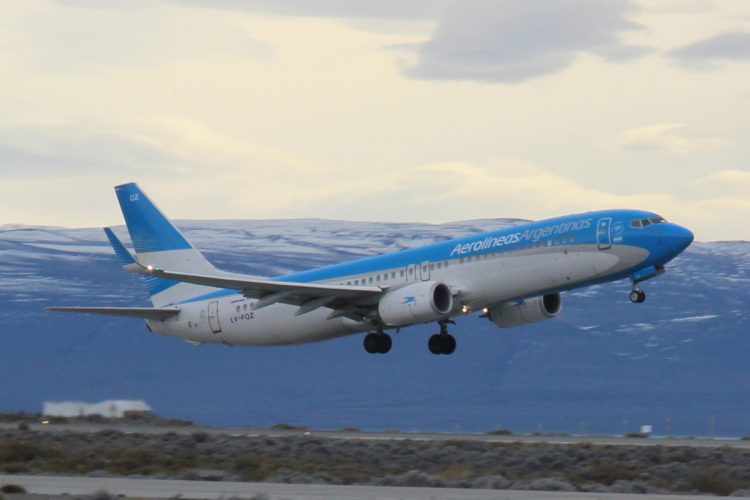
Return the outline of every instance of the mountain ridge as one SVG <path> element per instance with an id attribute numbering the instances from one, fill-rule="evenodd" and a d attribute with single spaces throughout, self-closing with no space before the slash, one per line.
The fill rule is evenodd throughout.
<path id="1" fill-rule="evenodd" d="M 354 426 L 369 429 L 399 428 L 406 430 L 479 432 L 502 426 L 521 431 L 551 431 L 620 433 L 648 423 L 663 433 L 732 435 L 750 434 L 749 370 L 745 359 L 750 343 L 745 333 L 750 295 L 750 242 L 696 243 L 669 266 L 665 276 L 643 284 L 650 296 L 646 304 L 634 305 L 627 301 L 627 281 L 567 292 L 561 319 L 506 331 L 474 316 L 460 319 L 453 329 L 460 346 L 451 358 L 430 356 L 425 345 L 434 325 L 407 328 L 394 337 L 394 351 L 387 356 L 366 356 L 359 336 L 289 348 L 227 348 L 220 346 L 191 347 L 177 339 L 149 335 L 139 321 L 82 316 L 54 315 L 43 310 L 48 305 L 146 305 L 148 299 L 137 277 L 124 273 L 115 259 L 101 229 L 44 229 L 0 232 L 0 314 L 6 331 L 0 374 L 7 383 L 0 385 L 0 410 L 38 410 L 43 401 L 66 399 L 98 400 L 125 397 L 147 400 L 159 413 L 219 425 L 269 425 L 284 422 L 327 428 Z M 509 218 L 442 224 L 290 221 L 272 219 L 260 221 L 177 221 L 178 225 L 216 266 L 232 271 L 269 276 L 412 247 L 508 226 Z M 127 241 L 122 225 L 115 231 Z"/>

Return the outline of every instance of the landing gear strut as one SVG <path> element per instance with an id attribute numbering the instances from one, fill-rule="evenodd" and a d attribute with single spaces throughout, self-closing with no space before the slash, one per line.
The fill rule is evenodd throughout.
<path id="1" fill-rule="evenodd" d="M 391 350 L 392 342 L 391 336 L 381 331 L 376 333 L 371 333 L 365 336 L 363 344 L 365 351 L 371 354 L 386 354 Z"/>
<path id="2" fill-rule="evenodd" d="M 456 323 L 450 320 L 449 320 L 439 321 L 440 329 L 441 329 L 440 333 L 431 336 L 428 343 L 428 347 L 430 352 L 435 355 L 449 355 L 454 353 L 456 349 L 456 341 L 454 337 L 448 333 L 447 325 Z"/>
<path id="3" fill-rule="evenodd" d="M 641 303 L 645 302 L 646 298 L 646 293 L 642 290 L 639 288 L 635 288 L 629 293 L 629 298 L 632 303 Z"/>

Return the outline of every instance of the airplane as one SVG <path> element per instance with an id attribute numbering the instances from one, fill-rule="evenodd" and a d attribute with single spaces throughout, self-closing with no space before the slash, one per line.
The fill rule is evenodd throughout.
<path id="1" fill-rule="evenodd" d="M 49 311 L 87 313 L 142 318 L 150 332 L 178 337 L 195 344 L 220 343 L 232 346 L 266 346 L 299 344 L 364 333 L 363 348 L 369 354 L 386 354 L 393 348 L 389 332 L 417 324 L 436 323 L 440 330 L 429 338 L 428 349 L 434 355 L 452 355 L 458 345 L 448 329 L 457 317 L 477 313 L 504 329 L 556 318 L 562 310 L 561 292 L 624 279 L 631 280 L 630 302 L 640 304 L 647 299 L 640 283 L 665 273 L 666 265 L 693 243 L 693 232 L 649 211 L 617 210 L 596 211 L 533 222 L 426 246 L 270 278 L 231 273 L 216 269 L 134 182 L 114 187 L 136 255 L 132 255 L 109 227 L 104 231 L 124 269 L 144 276 L 153 307 L 49 307 Z"/>

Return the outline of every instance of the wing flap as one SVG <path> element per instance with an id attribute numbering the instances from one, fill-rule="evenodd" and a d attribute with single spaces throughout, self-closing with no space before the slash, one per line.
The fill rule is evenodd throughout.
<path id="1" fill-rule="evenodd" d="M 163 320 L 176 315 L 180 312 L 179 308 L 145 308 L 123 307 L 50 307 L 46 310 L 54 312 L 80 313 L 124 317 L 130 317 L 155 320 Z"/>

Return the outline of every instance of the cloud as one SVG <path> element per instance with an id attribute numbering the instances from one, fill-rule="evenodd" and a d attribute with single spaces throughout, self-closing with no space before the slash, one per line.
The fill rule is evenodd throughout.
<path id="1" fill-rule="evenodd" d="M 172 0 L 175 4 L 220 9 L 242 10 L 267 14 L 273 14 L 312 17 L 326 17 L 356 19 L 378 19 L 417 20 L 434 18 L 451 0 L 381 0 L 375 1 L 365 0 L 210 0 Z M 94 0 L 65 0 L 69 2 L 92 4 Z"/>
<path id="2" fill-rule="evenodd" d="M 143 137 L 105 127 L 93 127 L 80 123 L 69 122 L 56 124 L 30 124 L 13 127 L 7 126 L 0 128 L 0 162 L 3 178 L 20 178 L 29 179 L 46 177 L 50 178 L 110 172 L 115 172 L 122 175 L 140 175 L 154 168 L 160 168 L 166 175 L 179 167 L 174 159 Z"/>
<path id="3" fill-rule="evenodd" d="M 722 139 L 714 137 L 708 137 L 690 136 L 685 133 L 685 124 L 665 123 L 651 125 L 627 130 L 622 134 L 621 143 L 626 149 L 639 150 L 659 150 L 679 154 L 683 154 L 712 151 L 720 148 L 725 144 Z"/>
<path id="4" fill-rule="evenodd" d="M 431 39 L 416 46 L 417 62 L 406 70 L 407 75 L 420 79 L 469 80 L 514 83 L 560 71 L 571 65 L 580 54 L 594 54 L 610 61 L 623 61 L 638 57 L 647 52 L 646 48 L 624 43 L 620 37 L 625 33 L 642 28 L 630 18 L 637 10 L 631 0 L 546 0 L 542 2 L 511 0 L 475 0 L 454 4 L 446 13 Z"/>
<path id="5" fill-rule="evenodd" d="M 750 194 L 750 171 L 733 169 L 722 170 L 696 180 L 696 184 L 700 185 L 713 184 L 724 190 L 741 191 Z"/>
<path id="6" fill-rule="evenodd" d="M 718 63 L 733 62 L 745 62 L 750 61 L 750 33 L 737 31 L 724 33 L 681 47 L 670 52 L 670 56 L 682 65 L 712 68 Z"/>

